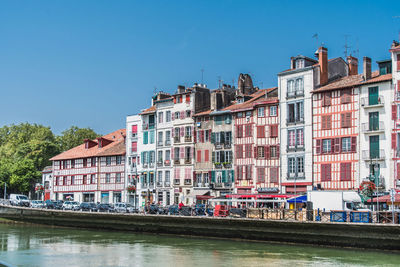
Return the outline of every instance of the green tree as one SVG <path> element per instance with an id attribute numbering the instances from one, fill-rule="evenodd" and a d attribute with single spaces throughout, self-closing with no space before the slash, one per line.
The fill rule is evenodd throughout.
<path id="1" fill-rule="evenodd" d="M 84 139 L 94 139 L 100 136 L 100 135 L 96 133 L 93 129 L 89 128 L 79 128 L 76 126 L 71 126 L 70 128 L 62 132 L 61 136 L 57 136 L 57 142 L 59 146 L 59 150 L 61 151 L 65 151 L 77 146 L 83 143 Z"/>

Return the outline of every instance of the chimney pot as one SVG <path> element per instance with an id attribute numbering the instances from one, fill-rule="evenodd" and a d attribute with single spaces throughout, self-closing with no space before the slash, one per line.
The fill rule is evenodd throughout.
<path id="1" fill-rule="evenodd" d="M 367 80 L 371 78 L 371 58 L 367 57 L 364 57 L 363 60 L 363 72 L 364 80 Z"/>

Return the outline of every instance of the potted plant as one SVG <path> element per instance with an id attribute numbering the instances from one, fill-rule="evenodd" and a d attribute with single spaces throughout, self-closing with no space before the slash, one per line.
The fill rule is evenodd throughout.
<path id="1" fill-rule="evenodd" d="M 40 194 L 44 192 L 44 186 L 40 184 L 39 184 L 35 186 L 35 193 Z"/>
<path id="2" fill-rule="evenodd" d="M 127 192 L 131 194 L 134 193 L 135 193 L 136 189 L 136 187 L 132 185 L 131 185 L 127 187 Z"/>

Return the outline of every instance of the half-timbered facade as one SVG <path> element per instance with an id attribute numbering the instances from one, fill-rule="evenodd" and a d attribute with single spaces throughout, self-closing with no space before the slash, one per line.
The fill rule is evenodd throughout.
<path id="1" fill-rule="evenodd" d="M 82 202 L 92 202 L 113 203 L 122 201 L 122 195 L 125 185 L 125 129 L 121 129 L 107 135 L 98 138 L 94 140 L 85 140 L 83 144 L 62 153 L 50 159 L 52 161 L 53 181 L 53 189 L 56 199 L 64 200 L 71 199 Z"/>

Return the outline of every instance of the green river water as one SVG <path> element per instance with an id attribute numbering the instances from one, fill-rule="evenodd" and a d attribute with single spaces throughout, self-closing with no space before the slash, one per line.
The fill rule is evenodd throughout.
<path id="1" fill-rule="evenodd" d="M 293 267 L 302 266 L 400 266 L 400 254 L 360 250 L 326 248 L 307 246 L 289 245 L 196 238 L 127 233 L 61 228 L 55 228 L 43 226 L 33 226 L 0 224 L 0 263 L 6 263 L 10 266 L 148 266 L 169 266 L 178 267 L 201 266 L 243 266 L 289 266 Z"/>

